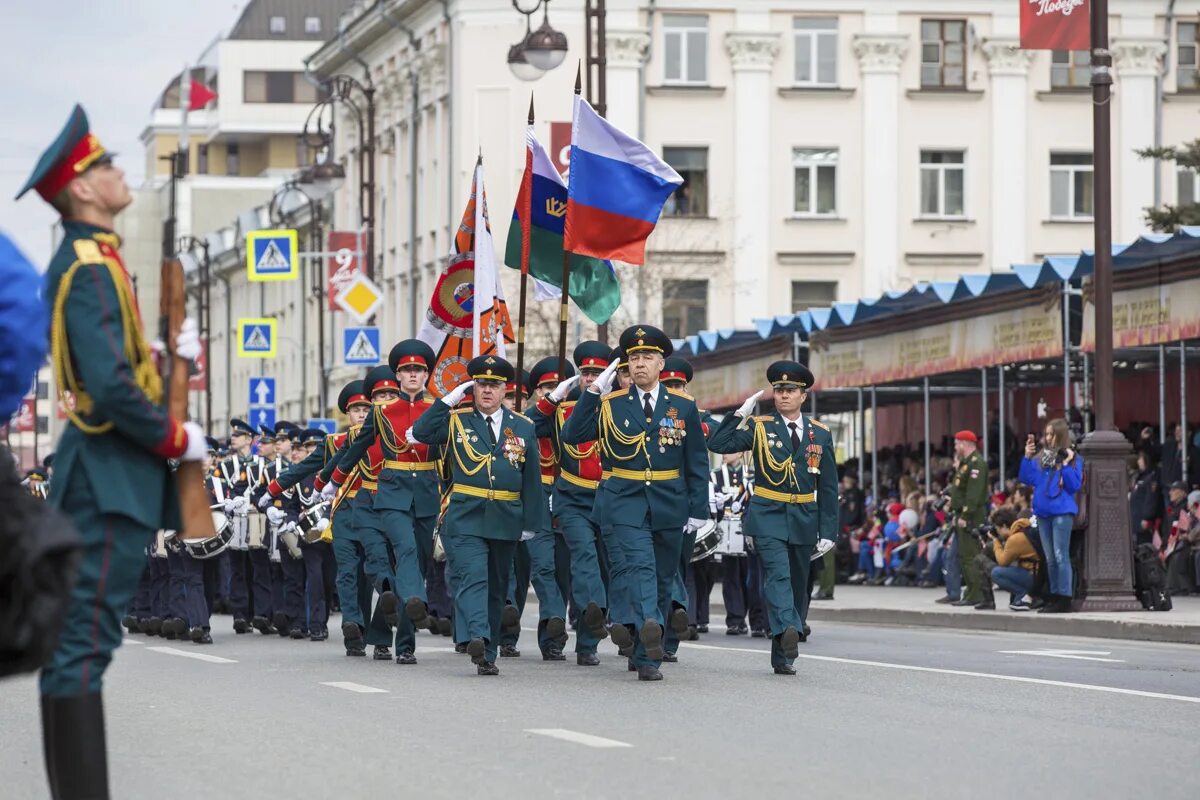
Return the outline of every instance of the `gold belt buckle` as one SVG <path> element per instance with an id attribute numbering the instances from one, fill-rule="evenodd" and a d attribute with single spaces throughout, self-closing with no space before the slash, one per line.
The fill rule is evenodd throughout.
<path id="1" fill-rule="evenodd" d="M 798 502 L 798 495 L 794 493 L 789 495 L 789 502 L 794 504 Z"/>
<path id="2" fill-rule="evenodd" d="M 652 469 L 648 468 L 644 470 L 645 482 L 649 486 L 652 480 L 653 474 Z"/>
<path id="3" fill-rule="evenodd" d="M 495 489 L 488 489 L 486 496 L 488 500 L 495 500 Z"/>

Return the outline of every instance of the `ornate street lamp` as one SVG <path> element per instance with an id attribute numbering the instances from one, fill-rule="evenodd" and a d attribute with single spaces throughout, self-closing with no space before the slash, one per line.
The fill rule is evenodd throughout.
<path id="1" fill-rule="evenodd" d="M 513 8 L 526 17 L 527 33 L 523 40 L 510 48 L 508 59 L 509 66 L 515 76 L 524 81 L 538 80 L 544 72 L 554 69 L 563 63 L 567 54 L 568 44 L 566 35 L 552 27 L 548 20 L 548 8 L 550 0 L 538 0 L 529 11 L 521 7 L 518 0 L 512 0 Z M 537 30 L 531 30 L 530 17 L 540 9 L 543 11 L 543 23 Z"/>

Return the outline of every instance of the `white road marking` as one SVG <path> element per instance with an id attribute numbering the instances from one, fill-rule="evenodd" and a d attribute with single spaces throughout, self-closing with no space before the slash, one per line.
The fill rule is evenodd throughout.
<path id="1" fill-rule="evenodd" d="M 633 747 L 633 744 L 565 729 L 526 729 L 525 732 L 557 739 L 599 749 L 628 748 Z"/>
<path id="2" fill-rule="evenodd" d="M 239 663 L 235 660 L 203 653 L 191 652 L 170 647 L 148 647 L 147 651 L 164 653 L 166 654 L 184 657 L 211 663 Z"/>
<path id="3" fill-rule="evenodd" d="M 358 693 L 388 693 L 388 690 L 364 685 L 352 682 L 335 681 L 333 682 L 321 682 L 321 685 L 328 686 Z"/>
<path id="4" fill-rule="evenodd" d="M 142 645 L 145 643 L 139 640 L 129 637 L 123 637 L 122 642 L 123 644 Z"/>
<path id="5" fill-rule="evenodd" d="M 1011 654 L 1041 656 L 1047 657 L 1091 661 L 1113 663 L 1127 663 L 1122 659 L 1099 657 L 1111 655 L 1111 651 L 1068 650 L 1048 649 L 1037 649 L 1035 650 L 1004 650 L 996 652 L 1003 654 Z"/>
<path id="6" fill-rule="evenodd" d="M 800 654 L 799 659 L 850 664 L 888 669 L 991 679 L 995 680 L 1079 689 L 1083 690 L 1200 704 L 1200 697 L 1170 694 L 1139 690 L 1028 677 L 900 664 L 839 657 Z M 683 642 L 680 647 L 711 650 L 723 650 L 756 654 L 760 656 L 767 655 L 767 651 L 758 649 L 705 645 Z"/>

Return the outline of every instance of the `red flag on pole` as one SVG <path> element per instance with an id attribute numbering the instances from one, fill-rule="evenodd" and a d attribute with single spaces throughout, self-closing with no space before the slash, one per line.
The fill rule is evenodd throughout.
<path id="1" fill-rule="evenodd" d="M 195 79 L 190 79 L 188 109 L 189 111 L 202 109 L 210 102 L 218 97 L 217 93 L 213 91 L 208 87 Z"/>
<path id="2" fill-rule="evenodd" d="M 1088 50 L 1090 46 L 1090 0 L 1020 0 L 1020 41 L 1022 49 L 1061 50 Z"/>

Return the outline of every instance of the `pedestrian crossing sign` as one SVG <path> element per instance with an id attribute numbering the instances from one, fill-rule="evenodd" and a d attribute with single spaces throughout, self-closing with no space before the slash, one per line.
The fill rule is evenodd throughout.
<path id="1" fill-rule="evenodd" d="M 380 362 L 380 334 L 379 327 L 349 327 L 343 330 L 343 363 L 348 366 L 374 366 Z"/>
<path id="2" fill-rule="evenodd" d="M 253 358 L 275 358 L 277 351 L 276 320 L 272 318 L 243 318 L 238 320 L 238 356 Z"/>
<path id="3" fill-rule="evenodd" d="M 262 230 L 248 232 L 246 238 L 247 277 L 249 281 L 279 281 L 292 280 L 298 278 L 298 238 L 296 229 Z"/>

